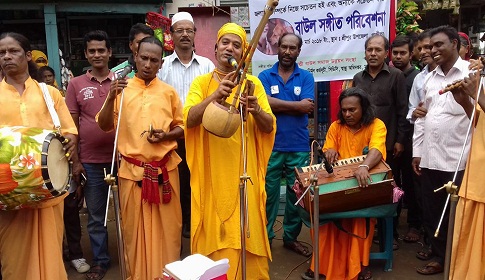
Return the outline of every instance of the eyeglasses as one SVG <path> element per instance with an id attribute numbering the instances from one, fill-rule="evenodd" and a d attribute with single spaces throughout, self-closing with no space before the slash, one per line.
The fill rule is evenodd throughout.
<path id="1" fill-rule="evenodd" d="M 178 29 L 173 31 L 174 34 L 180 35 L 184 34 L 184 32 L 188 34 L 186 35 L 193 35 L 195 32 L 195 30 L 191 29 Z"/>

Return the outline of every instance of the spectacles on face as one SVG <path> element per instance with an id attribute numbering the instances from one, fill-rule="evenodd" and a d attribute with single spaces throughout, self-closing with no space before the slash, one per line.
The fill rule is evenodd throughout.
<path id="1" fill-rule="evenodd" d="M 172 33 L 179 35 L 183 35 L 185 33 L 188 35 L 193 35 L 195 32 L 195 30 L 191 29 L 177 29 Z"/>

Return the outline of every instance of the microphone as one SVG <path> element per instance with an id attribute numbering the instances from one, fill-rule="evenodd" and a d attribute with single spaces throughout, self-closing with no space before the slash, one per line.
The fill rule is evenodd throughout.
<path id="1" fill-rule="evenodd" d="M 317 144 L 317 149 L 319 154 L 322 158 L 324 165 L 325 169 L 329 175 L 333 173 L 333 168 L 331 164 L 328 161 L 323 151 L 322 152 L 322 148 L 318 142 L 314 142 Z"/>
<path id="2" fill-rule="evenodd" d="M 133 68 L 133 66 L 129 64 L 123 68 L 122 73 L 121 71 L 117 77 L 118 80 L 124 79 L 128 74 L 132 72 Z"/>
<path id="3" fill-rule="evenodd" d="M 321 154 L 323 161 L 325 169 L 328 172 L 326 173 L 332 174 L 333 172 L 333 168 L 332 166 L 328 161 L 323 151 L 319 150 L 321 151 Z"/>
<path id="4" fill-rule="evenodd" d="M 232 65 L 236 70 L 238 67 L 238 65 L 236 59 L 234 57 L 230 56 L 228 59 L 229 64 Z"/>

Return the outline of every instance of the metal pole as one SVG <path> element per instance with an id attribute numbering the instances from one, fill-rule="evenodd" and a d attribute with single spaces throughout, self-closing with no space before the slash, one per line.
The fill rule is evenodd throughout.
<path id="1" fill-rule="evenodd" d="M 120 266 L 121 274 L 123 280 L 127 279 L 126 269 L 124 257 L 125 257 L 123 240 L 123 236 L 121 226 L 121 217 L 119 212 L 120 210 L 119 205 L 120 207 L 118 192 L 118 185 L 114 183 L 111 188 L 113 194 L 113 198 L 115 214 L 116 225 L 116 229 L 118 244 L 118 253 Z"/>
<path id="2" fill-rule="evenodd" d="M 241 250 L 242 280 L 246 280 L 246 236 L 245 234 L 247 229 L 247 237 L 249 238 L 250 235 L 249 230 L 248 209 L 247 206 L 247 180 L 250 180 L 250 176 L 247 175 L 247 149 L 246 145 L 247 139 L 245 131 L 246 131 L 245 127 L 246 123 L 244 120 L 244 111 L 241 104 L 240 106 L 240 116 L 242 125 L 241 126 L 241 149 L 242 155 L 243 173 L 240 177 L 240 185 L 239 183 L 240 191 L 240 228 Z"/>
<path id="3" fill-rule="evenodd" d="M 120 108 L 118 114 L 117 126 L 116 128 L 114 145 L 113 150 L 112 163 L 110 173 L 111 174 L 105 175 L 104 181 L 109 184 L 109 186 L 106 207 L 105 220 L 104 225 L 106 228 L 110 195 L 110 191 L 112 192 L 114 205 L 116 226 L 117 230 L 117 238 L 120 270 L 121 274 L 123 280 L 127 279 L 127 274 L 126 269 L 124 249 L 123 235 L 121 227 L 121 219 L 119 205 L 118 185 L 116 183 L 116 178 L 113 176 L 116 157 L 119 129 L 121 117 L 123 101 L 124 93 L 123 89 L 121 95 Z"/>
<path id="4" fill-rule="evenodd" d="M 244 179 L 241 179 L 240 186 L 240 224 L 241 244 L 241 248 L 242 252 L 241 253 L 242 275 L 242 279 L 245 280 L 246 278 L 246 252 L 245 231 L 245 215 L 246 210 L 245 203 L 245 194 Z"/>
<path id="5" fill-rule="evenodd" d="M 314 230 L 314 237 L 313 235 L 314 241 L 313 255 L 314 259 L 314 278 L 315 280 L 319 280 L 319 192 L 318 179 L 316 175 L 316 173 L 312 178 L 312 183 L 314 186 L 314 214 L 313 212 L 314 220 L 313 226 Z"/>
<path id="6" fill-rule="evenodd" d="M 453 239 L 453 235 L 455 220 L 456 209 L 459 197 L 458 196 L 455 191 L 455 193 L 451 195 L 450 211 L 449 216 L 449 223 L 447 237 L 446 249 L 445 258 L 445 265 L 444 263 L 446 269 L 444 271 L 444 279 L 447 280 L 449 279 L 450 267 L 451 262 L 451 258 Z"/>

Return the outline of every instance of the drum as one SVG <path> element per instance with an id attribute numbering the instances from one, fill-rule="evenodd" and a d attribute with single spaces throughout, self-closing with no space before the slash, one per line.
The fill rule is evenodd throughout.
<path id="1" fill-rule="evenodd" d="M 12 210 L 35 207 L 40 202 L 62 195 L 68 190 L 71 173 L 71 165 L 68 160 L 63 149 L 63 141 L 66 139 L 54 131 L 45 129 L 16 126 L 14 127 L 4 127 L 0 128 L 0 210 Z"/>

